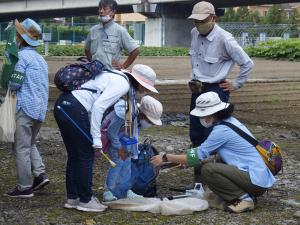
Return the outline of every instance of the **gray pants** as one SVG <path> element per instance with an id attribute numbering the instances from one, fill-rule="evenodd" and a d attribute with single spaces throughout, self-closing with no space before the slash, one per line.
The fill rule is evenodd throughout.
<path id="1" fill-rule="evenodd" d="M 45 167 L 43 163 L 39 152 L 36 147 L 35 143 L 35 139 L 38 133 L 42 123 L 39 121 L 33 119 L 26 115 L 22 109 L 16 115 L 16 124 L 15 141 L 13 145 L 13 149 L 15 153 L 16 157 L 17 175 L 17 185 L 20 190 L 26 189 L 32 186 L 32 172 L 35 177 L 44 172 L 45 172 Z"/>
<path id="2" fill-rule="evenodd" d="M 236 167 L 229 165 L 221 163 L 205 163 L 201 168 L 201 173 L 200 177 L 202 182 L 208 185 L 211 190 L 225 201 L 230 202 L 242 196 L 247 193 L 251 195 L 256 197 L 262 195 L 267 189 L 252 184 L 249 173 L 240 170 Z"/>

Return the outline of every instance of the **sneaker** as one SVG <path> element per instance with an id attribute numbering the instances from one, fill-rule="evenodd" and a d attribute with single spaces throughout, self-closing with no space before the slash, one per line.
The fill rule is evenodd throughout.
<path id="1" fill-rule="evenodd" d="M 88 212 L 100 212 L 104 211 L 107 207 L 107 206 L 102 205 L 97 198 L 93 196 L 89 202 L 87 203 L 79 202 L 79 203 L 76 208 L 78 210 Z"/>
<path id="2" fill-rule="evenodd" d="M 71 209 L 76 208 L 79 203 L 79 198 L 75 198 L 77 199 L 67 199 L 67 201 L 64 205 L 64 208 Z"/>
<path id="3" fill-rule="evenodd" d="M 105 191 L 103 194 L 103 201 L 106 202 L 113 201 L 117 200 L 117 196 L 116 198 L 111 191 Z"/>
<path id="4" fill-rule="evenodd" d="M 12 191 L 6 193 L 5 196 L 17 198 L 19 197 L 20 198 L 27 198 L 32 197 L 34 196 L 32 187 L 22 191 L 17 188 L 19 187 L 15 187 Z"/>
<path id="5" fill-rule="evenodd" d="M 130 199 L 137 198 L 143 198 L 143 196 L 141 195 L 139 195 L 135 193 L 131 190 L 128 190 L 127 193 L 126 198 Z"/>
<path id="6" fill-rule="evenodd" d="M 47 175 L 45 174 L 47 173 L 42 173 L 37 177 L 35 177 L 33 183 L 32 187 L 33 191 L 36 191 L 41 189 L 50 183 L 50 182 Z"/>
<path id="7" fill-rule="evenodd" d="M 237 213 L 241 213 L 242 212 L 254 210 L 254 202 L 252 201 L 238 199 L 238 200 L 233 203 L 232 204 L 225 207 L 225 211 Z"/>

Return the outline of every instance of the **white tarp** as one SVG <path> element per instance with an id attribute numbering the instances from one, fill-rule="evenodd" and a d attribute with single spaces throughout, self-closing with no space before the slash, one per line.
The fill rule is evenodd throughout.
<path id="1" fill-rule="evenodd" d="M 145 198 L 125 199 L 121 199 L 116 201 L 108 202 L 104 203 L 112 209 L 118 209 L 130 211 L 141 211 L 155 213 L 157 214 L 160 213 L 163 215 L 184 215 L 191 214 L 196 211 L 202 211 L 208 209 L 208 201 L 196 198 L 189 197 L 183 198 L 171 200 L 165 198 L 162 200 L 158 198 Z"/>

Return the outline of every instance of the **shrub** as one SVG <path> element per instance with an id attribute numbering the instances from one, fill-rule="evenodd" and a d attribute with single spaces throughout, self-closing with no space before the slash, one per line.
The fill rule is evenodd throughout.
<path id="1" fill-rule="evenodd" d="M 245 49 L 248 54 L 253 57 L 261 57 L 273 59 L 281 59 L 296 60 L 300 60 L 300 39 L 298 38 L 294 38 L 296 39 L 269 41 L 259 43 L 256 47 L 249 47 Z"/>

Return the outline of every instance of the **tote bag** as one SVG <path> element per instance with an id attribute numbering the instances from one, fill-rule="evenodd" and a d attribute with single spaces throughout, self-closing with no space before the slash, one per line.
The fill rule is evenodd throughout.
<path id="1" fill-rule="evenodd" d="M 15 119 L 16 111 L 16 104 L 17 98 L 15 94 L 12 94 L 10 90 L 8 90 L 4 101 L 1 105 L 0 108 L 0 141 L 5 142 L 14 142 L 14 135 L 16 128 L 16 123 Z"/>

